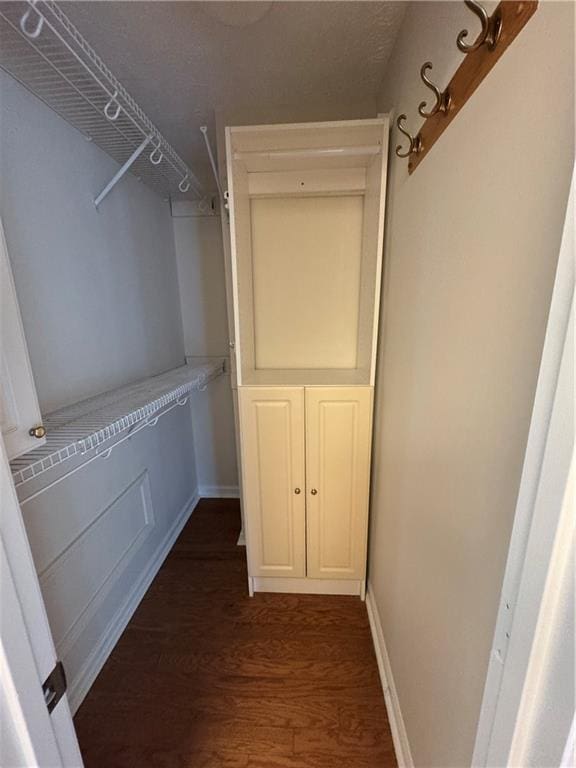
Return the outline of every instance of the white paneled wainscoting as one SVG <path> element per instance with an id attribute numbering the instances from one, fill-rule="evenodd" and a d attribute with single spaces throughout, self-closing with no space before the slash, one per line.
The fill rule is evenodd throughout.
<path id="1" fill-rule="evenodd" d="M 161 395 L 166 400 L 142 424 L 119 432 L 84 453 L 80 452 L 17 485 L 22 510 L 58 656 L 66 668 L 70 705 L 73 712 L 77 710 L 202 495 L 221 495 L 225 488 L 199 488 L 196 467 L 191 406 L 178 388 L 178 399 L 173 402 L 170 394 Z M 106 407 L 78 417 L 82 404 L 73 407 L 76 426 L 82 420 L 98 423 L 111 406 L 119 412 L 129 411 L 135 398 L 119 400 L 118 391 L 99 398 Z M 180 387 L 189 387 L 188 396 L 198 386 L 193 367 L 187 367 L 163 376 Z M 188 386 L 179 381 L 186 368 L 191 372 Z M 22 458 L 11 466 L 15 474 L 22 471 Z M 236 489 L 230 488 L 227 495 L 233 496 Z"/>
<path id="2" fill-rule="evenodd" d="M 157 572 L 199 499 L 195 471 L 190 413 L 187 408 L 173 410 L 160 420 L 154 429 L 139 431 L 133 438 L 119 445 L 108 459 L 102 458 L 85 465 L 77 472 L 40 494 L 21 498 L 21 504 L 58 654 L 66 670 L 69 686 L 69 700 L 73 713 L 78 708 Z"/>

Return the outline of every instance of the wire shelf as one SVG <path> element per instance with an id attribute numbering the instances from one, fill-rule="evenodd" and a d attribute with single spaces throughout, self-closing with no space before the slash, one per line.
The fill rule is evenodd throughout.
<path id="1" fill-rule="evenodd" d="M 114 159 L 123 166 L 147 138 L 150 143 L 131 166 L 130 171 L 164 198 L 191 193 L 198 198 L 202 198 L 202 187 L 197 178 L 53 0 L 24 0 L 12 2 L 0 2 L 0 66 Z"/>
<path id="2" fill-rule="evenodd" d="M 76 456 L 83 457 L 82 462 L 86 463 L 102 453 L 107 454 L 118 444 L 146 426 L 154 426 L 159 418 L 174 407 L 186 405 L 191 391 L 205 389 L 208 383 L 225 372 L 223 360 L 219 359 L 202 364 L 186 365 L 140 382 L 122 387 L 56 411 L 44 417 L 43 423 L 47 430 L 46 444 L 10 461 L 14 484 L 18 487 Z"/>

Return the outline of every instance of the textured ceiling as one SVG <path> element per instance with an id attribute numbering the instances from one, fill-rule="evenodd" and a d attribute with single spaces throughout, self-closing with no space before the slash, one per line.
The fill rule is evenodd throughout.
<path id="1" fill-rule="evenodd" d="M 332 2 L 328 1 L 304 2 L 95 2 L 62 2 L 61 7 L 202 181 L 213 188 L 199 126 L 208 123 L 213 133 L 216 112 L 226 115 L 242 114 L 245 122 L 273 120 L 309 120 L 372 116 L 375 112 L 378 89 L 406 7 L 404 2 Z"/>

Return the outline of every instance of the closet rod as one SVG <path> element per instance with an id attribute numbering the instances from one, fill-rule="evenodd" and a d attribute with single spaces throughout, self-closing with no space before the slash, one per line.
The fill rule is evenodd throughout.
<path id="1" fill-rule="evenodd" d="M 328 157 L 332 156 L 337 157 L 367 156 L 376 155 L 381 152 L 381 146 L 377 145 L 371 146 L 358 146 L 336 147 L 303 149 L 283 150 L 255 151 L 242 151 L 234 154 L 234 159 L 238 160 L 259 158 L 266 159 L 303 158 L 324 156 Z"/>

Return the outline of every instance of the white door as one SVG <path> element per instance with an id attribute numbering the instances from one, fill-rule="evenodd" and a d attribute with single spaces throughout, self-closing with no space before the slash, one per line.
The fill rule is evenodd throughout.
<path id="1" fill-rule="evenodd" d="M 25 339 L 2 224 L 0 220 L 0 304 L 1 310 L 0 329 L 0 424 L 9 460 L 43 444 L 45 440 L 41 423 L 41 417 Z M 30 430 L 35 430 L 38 437 L 30 434 Z"/>
<path id="2" fill-rule="evenodd" d="M 12 768 L 81 768 L 82 762 L 66 694 L 58 702 L 50 714 L 45 701 L 42 686 L 56 665 L 57 658 L 34 566 L 3 443 L 0 438 L 0 499 L 2 512 L 0 516 L 0 593 L 2 613 L 0 627 L 0 704 L 1 722 L 0 745 L 0 765 Z"/>
<path id="3" fill-rule="evenodd" d="M 251 576 L 266 577 L 304 577 L 306 573 L 306 557 L 304 425 L 304 388 L 270 388 L 240 388 L 241 443 L 245 518 L 248 531 L 248 553 Z"/>
<path id="4" fill-rule="evenodd" d="M 315 387 L 306 389 L 307 559 L 307 576 L 313 578 L 336 579 L 365 579 L 371 436 L 372 387 Z"/>

